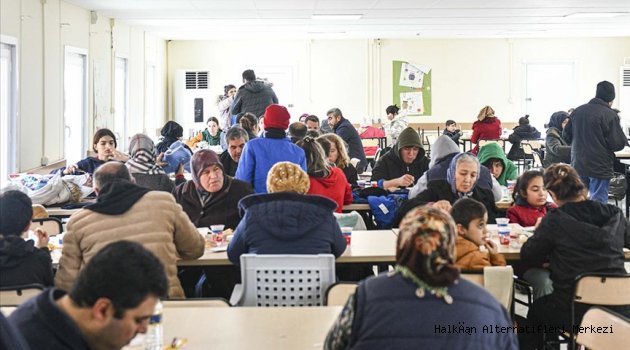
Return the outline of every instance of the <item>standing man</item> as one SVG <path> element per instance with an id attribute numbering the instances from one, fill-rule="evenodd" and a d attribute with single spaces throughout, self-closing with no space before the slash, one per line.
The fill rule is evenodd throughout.
<path id="1" fill-rule="evenodd" d="M 256 80 L 256 76 L 253 70 L 245 70 L 242 75 L 244 85 L 241 86 L 238 91 L 230 108 L 229 114 L 233 116 L 243 112 L 248 112 L 252 113 L 256 116 L 260 116 L 264 113 L 267 106 L 278 103 L 278 99 L 270 84 L 260 80 Z"/>
<path id="2" fill-rule="evenodd" d="M 615 95 L 614 85 L 606 80 L 597 84 L 596 96 L 587 103 L 575 109 L 565 130 L 571 142 L 571 164 L 576 170 L 589 191 L 591 199 L 607 204 L 610 179 L 613 177 L 613 165 L 615 158 L 614 152 L 622 150 L 627 143 L 627 139 L 621 127 L 619 117 L 611 108 Z"/>
<path id="3" fill-rule="evenodd" d="M 226 134 L 227 148 L 220 156 L 220 161 L 223 166 L 225 174 L 234 177 L 236 172 L 243 149 L 249 138 L 247 132 L 241 127 L 236 126 L 229 129 Z"/>
<path id="4" fill-rule="evenodd" d="M 344 118 L 339 108 L 332 108 L 327 112 L 328 122 L 329 125 L 336 134 L 341 137 L 348 146 L 349 157 L 359 159 L 359 162 L 356 167 L 358 174 L 364 173 L 367 165 L 367 161 L 361 140 L 357 131 L 350 122 L 350 121 Z"/>

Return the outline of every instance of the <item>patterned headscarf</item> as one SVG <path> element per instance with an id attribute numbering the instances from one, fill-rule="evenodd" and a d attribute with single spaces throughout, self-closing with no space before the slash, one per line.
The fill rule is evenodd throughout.
<path id="1" fill-rule="evenodd" d="M 480 164 L 478 159 L 474 156 L 469 153 L 460 153 L 453 157 L 449 166 L 447 170 L 447 180 L 451 187 L 452 192 L 460 197 L 469 197 L 477 184 L 479 180 L 480 174 Z M 462 161 L 470 161 L 475 163 L 477 167 L 477 177 L 471 188 L 471 192 L 467 193 L 462 193 L 457 191 L 456 186 L 456 169 L 458 161 L 463 157 Z"/>
<path id="2" fill-rule="evenodd" d="M 223 170 L 223 166 L 219 159 L 218 155 L 214 151 L 207 149 L 202 149 L 193 154 L 190 162 L 190 166 L 192 175 L 192 179 L 198 189 L 202 190 L 203 188 L 200 182 L 200 176 L 205 169 L 212 165 L 217 165 Z"/>
<path id="3" fill-rule="evenodd" d="M 155 175 L 156 174 L 165 174 L 164 170 L 159 166 L 155 164 L 156 157 L 154 151 L 154 142 L 147 136 L 143 134 L 136 134 L 131 138 L 129 146 L 130 159 L 125 163 L 130 173 L 138 173 Z"/>
<path id="4" fill-rule="evenodd" d="M 426 206 L 413 208 L 401 221 L 396 253 L 396 265 L 409 269 L 417 277 L 431 286 L 447 286 L 453 283 L 459 276 L 459 270 L 454 264 L 455 256 L 456 228 L 453 220 L 448 213 L 443 210 Z"/>

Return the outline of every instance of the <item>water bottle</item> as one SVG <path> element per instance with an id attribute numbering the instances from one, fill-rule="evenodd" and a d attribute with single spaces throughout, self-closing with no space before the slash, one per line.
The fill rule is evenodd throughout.
<path id="1" fill-rule="evenodd" d="M 153 314 L 150 319 L 147 332 L 144 338 L 144 350 L 161 350 L 163 346 L 163 339 L 162 316 L 163 305 L 159 300 L 155 307 Z"/>

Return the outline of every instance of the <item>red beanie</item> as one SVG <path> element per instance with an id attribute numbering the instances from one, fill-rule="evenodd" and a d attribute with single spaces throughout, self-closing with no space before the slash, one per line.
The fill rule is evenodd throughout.
<path id="1" fill-rule="evenodd" d="M 286 107 L 276 104 L 271 104 L 266 108 L 263 121 L 264 129 L 274 128 L 284 130 L 288 129 L 290 119 L 290 115 Z"/>

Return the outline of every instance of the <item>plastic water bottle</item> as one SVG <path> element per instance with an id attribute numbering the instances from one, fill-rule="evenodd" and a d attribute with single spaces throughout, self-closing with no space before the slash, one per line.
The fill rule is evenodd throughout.
<path id="1" fill-rule="evenodd" d="M 149 321 L 148 329 L 144 339 L 144 350 L 161 350 L 163 346 L 163 333 L 162 318 L 163 304 L 159 300 L 155 307 L 154 312 Z"/>

